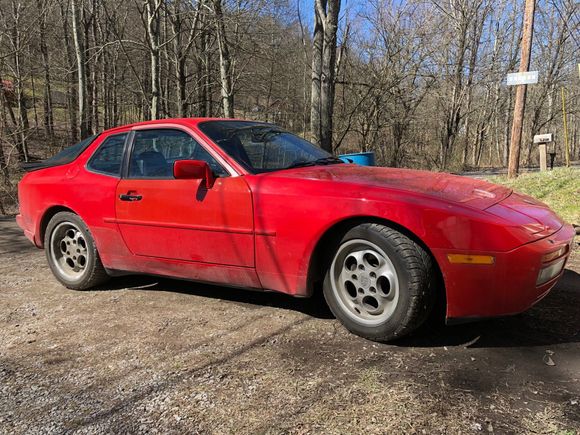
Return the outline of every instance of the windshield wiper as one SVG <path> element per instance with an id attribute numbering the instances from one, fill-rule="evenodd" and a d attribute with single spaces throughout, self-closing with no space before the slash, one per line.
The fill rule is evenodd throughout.
<path id="1" fill-rule="evenodd" d="M 303 161 L 298 161 L 293 163 L 285 168 L 283 169 L 289 169 L 298 167 L 302 167 L 320 165 L 336 164 L 340 163 L 344 163 L 340 158 L 333 156 L 327 156 L 329 157 L 320 158 L 315 160 Z"/>
<path id="2" fill-rule="evenodd" d="M 341 159 L 335 156 L 327 156 L 329 157 L 321 158 L 320 158 L 316 160 L 315 161 L 316 164 L 330 164 L 339 163 L 343 163 L 345 162 Z"/>

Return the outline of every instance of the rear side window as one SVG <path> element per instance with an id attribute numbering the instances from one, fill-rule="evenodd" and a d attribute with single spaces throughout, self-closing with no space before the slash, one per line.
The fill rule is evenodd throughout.
<path id="1" fill-rule="evenodd" d="M 87 168 L 95 172 L 101 173 L 113 176 L 120 177 L 123 158 L 123 154 L 125 142 L 128 133 L 123 133 L 108 137 L 99 147 L 93 155 L 88 163 Z"/>

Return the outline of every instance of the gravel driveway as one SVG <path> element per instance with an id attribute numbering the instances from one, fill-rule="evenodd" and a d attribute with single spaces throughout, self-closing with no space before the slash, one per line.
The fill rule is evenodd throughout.
<path id="1" fill-rule="evenodd" d="M 116 279 L 97 291 L 74 291 L 65 289 L 52 277 L 42 252 L 29 244 L 11 218 L 0 219 L 0 433 L 293 433 L 504 433 L 580 433 L 580 251 L 577 247 L 561 282 L 550 295 L 530 311 L 519 316 L 451 327 L 438 326 L 426 328 L 414 337 L 389 345 L 375 344 L 348 333 L 333 319 L 321 299 L 301 300 L 278 294 L 250 292 L 150 277 L 127 277 Z"/>

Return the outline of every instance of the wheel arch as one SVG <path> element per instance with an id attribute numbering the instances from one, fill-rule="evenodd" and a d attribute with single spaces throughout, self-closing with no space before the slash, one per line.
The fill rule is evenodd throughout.
<path id="1" fill-rule="evenodd" d="M 39 222 L 37 242 L 37 246 L 40 248 L 44 248 L 44 243 L 45 233 L 49 222 L 57 213 L 62 212 L 70 212 L 78 215 L 78 213 L 70 208 L 65 206 L 59 205 L 55 205 L 48 208 L 43 214 Z"/>
<path id="2" fill-rule="evenodd" d="M 332 254 L 337 247 L 340 240 L 351 228 L 364 223 L 374 223 L 384 225 L 400 232 L 423 248 L 430 256 L 433 262 L 438 281 L 436 299 L 436 310 L 445 312 L 447 303 L 445 285 L 441 268 L 436 258 L 425 242 L 413 232 L 407 228 L 393 221 L 387 219 L 374 216 L 358 216 L 342 220 L 329 227 L 322 235 L 317 242 L 310 257 L 307 271 L 306 284 L 307 295 L 311 296 L 316 292 L 322 291 L 322 283 L 324 279 L 324 275 Z"/>

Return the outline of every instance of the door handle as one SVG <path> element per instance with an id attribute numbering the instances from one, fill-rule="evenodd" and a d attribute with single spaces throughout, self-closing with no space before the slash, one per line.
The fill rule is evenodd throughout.
<path id="1" fill-rule="evenodd" d="M 123 201 L 140 201 L 142 198 L 142 196 L 140 195 L 122 194 L 118 197 Z"/>

